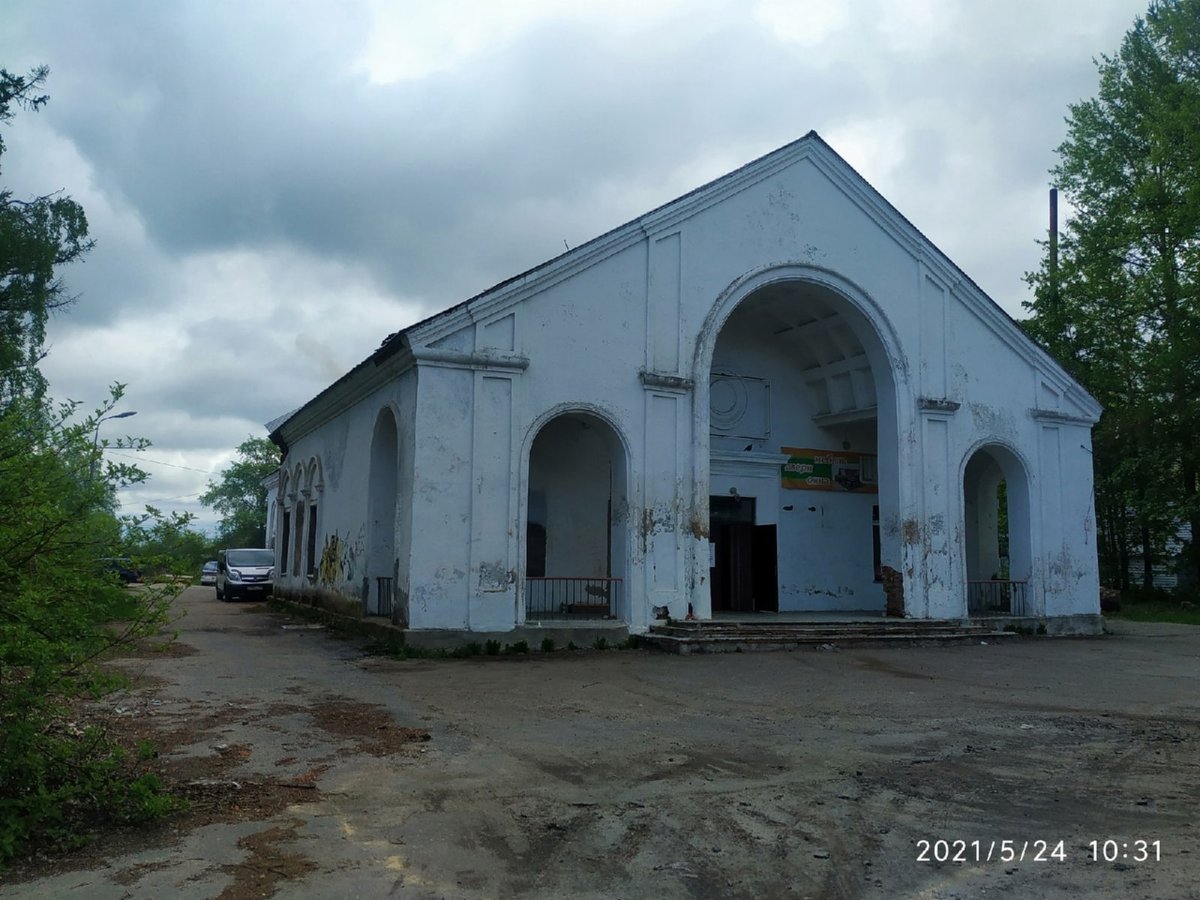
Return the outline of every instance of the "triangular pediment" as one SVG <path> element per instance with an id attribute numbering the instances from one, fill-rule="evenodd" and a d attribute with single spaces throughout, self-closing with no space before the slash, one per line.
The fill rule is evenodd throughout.
<path id="1" fill-rule="evenodd" d="M 1021 358 L 1046 374 L 1061 394 L 1069 394 L 1073 413 L 1082 418 L 1098 419 L 1100 408 L 1096 401 L 1054 360 L 1022 331 L 1012 318 L 814 131 L 783 147 L 518 276 L 512 278 L 406 330 L 413 344 L 433 345 L 482 317 L 496 319 L 526 298 L 638 242 L 671 232 L 689 219 L 731 197 L 790 168 L 806 166 L 819 172 L 854 208 L 863 213 L 950 289 L 950 294 L 975 315 Z"/>
<path id="2" fill-rule="evenodd" d="M 945 286 L 946 296 L 961 304 L 1018 356 L 1042 374 L 1043 383 L 1056 397 L 1040 395 L 1035 408 L 1058 411 L 1067 417 L 1096 421 L 1101 407 L 1064 369 L 1023 332 L 1022 328 L 814 131 L 635 219 L 389 337 L 371 359 L 386 357 L 392 346 L 463 354 L 513 351 L 518 307 L 527 299 L 585 271 L 642 242 L 655 241 L 681 228 L 690 220 L 782 174 L 791 173 L 812 185 L 814 172 L 824 188 L 832 187 L 839 202 L 865 217 L 922 266 L 929 277 Z"/>

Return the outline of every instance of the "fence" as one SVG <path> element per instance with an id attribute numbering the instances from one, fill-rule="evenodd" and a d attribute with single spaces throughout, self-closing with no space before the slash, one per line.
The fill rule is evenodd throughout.
<path id="1" fill-rule="evenodd" d="M 1027 582 L 1023 581 L 999 580 L 987 580 L 983 581 L 968 581 L 968 614 L 972 616 L 995 616 L 999 615 L 1018 616 L 1028 616 L 1026 597 Z"/>
<path id="2" fill-rule="evenodd" d="M 526 581 L 525 596 L 527 620 L 548 619 L 605 619 L 613 617 L 620 604 L 621 578 L 559 577 L 528 577 Z"/>
<path id="3" fill-rule="evenodd" d="M 373 615 L 390 617 L 393 611 L 394 595 L 394 581 L 392 577 L 375 577 L 376 585 L 375 603 L 373 609 L 369 606 L 367 611 L 368 615 Z"/>

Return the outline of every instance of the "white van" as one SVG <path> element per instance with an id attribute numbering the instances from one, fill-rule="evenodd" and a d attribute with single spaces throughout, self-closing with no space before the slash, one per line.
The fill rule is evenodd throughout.
<path id="1" fill-rule="evenodd" d="M 275 561 L 274 551 L 269 549 L 248 548 L 222 550 L 219 554 L 215 588 L 217 600 L 222 601 L 250 597 L 265 599 L 273 593 L 273 581 Z"/>

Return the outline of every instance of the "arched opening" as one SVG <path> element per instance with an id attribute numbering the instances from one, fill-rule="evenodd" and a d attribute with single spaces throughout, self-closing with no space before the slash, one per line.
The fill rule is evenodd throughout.
<path id="1" fill-rule="evenodd" d="M 976 450 L 966 462 L 963 478 L 964 520 L 964 556 L 966 565 L 968 614 L 974 616 L 1002 615 L 1023 616 L 1032 614 L 1028 583 L 1031 573 L 1029 490 L 1025 467 L 1013 452 L 1000 445 L 986 445 Z"/>
<path id="2" fill-rule="evenodd" d="M 274 544 L 278 551 L 276 566 L 278 578 L 284 578 L 287 573 L 287 563 L 289 548 L 291 521 L 291 514 L 290 509 L 287 505 L 287 499 L 293 488 L 287 471 L 282 469 L 276 496 L 274 502 L 277 509 L 278 518 L 276 523 L 277 533 Z"/>
<path id="3" fill-rule="evenodd" d="M 289 498 L 292 502 L 292 514 L 291 518 L 293 531 L 291 546 L 291 557 L 290 564 L 292 578 L 299 578 L 302 568 L 303 534 L 305 519 L 306 506 L 303 481 L 303 468 L 298 462 L 293 470 L 292 483 L 295 489 L 293 495 Z M 289 561 L 285 560 L 283 566 L 289 565 Z"/>
<path id="4" fill-rule="evenodd" d="M 612 427 L 598 416 L 578 411 L 556 416 L 539 430 L 531 446 L 525 549 L 525 620 L 628 618 L 627 568 L 628 524 L 626 449 Z"/>
<path id="5" fill-rule="evenodd" d="M 747 294 L 725 320 L 716 337 L 708 379 L 709 456 L 709 566 L 712 613 L 740 615 L 757 612 L 800 612 L 883 615 L 887 606 L 884 578 L 900 568 L 899 505 L 895 383 L 891 360 L 874 324 L 857 305 L 831 286 L 801 277 L 768 282 Z"/>
<path id="6" fill-rule="evenodd" d="M 398 484 L 398 443 L 396 421 L 390 409 L 385 408 L 378 415 L 373 434 L 371 448 L 368 507 L 368 548 L 366 569 L 365 610 L 368 615 L 392 616 L 393 612 L 394 582 L 396 567 L 395 536 Z"/>
<path id="7" fill-rule="evenodd" d="M 302 495 L 306 499 L 308 507 L 306 517 L 307 527 L 304 554 L 304 570 L 307 581 L 311 584 L 315 581 L 318 562 L 318 501 L 323 487 L 319 460 L 314 458 L 308 462 Z"/>

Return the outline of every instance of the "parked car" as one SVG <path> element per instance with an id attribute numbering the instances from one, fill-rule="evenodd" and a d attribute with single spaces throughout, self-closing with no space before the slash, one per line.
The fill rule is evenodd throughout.
<path id="1" fill-rule="evenodd" d="M 98 560 L 103 571 L 114 573 L 126 584 L 140 582 L 142 578 L 142 574 L 133 564 L 129 558 L 105 558 Z"/>
<path id="2" fill-rule="evenodd" d="M 256 548 L 239 548 L 220 551 L 215 584 L 216 598 L 221 601 L 237 599 L 241 597 L 269 597 L 273 592 L 273 582 L 275 559 L 273 550 Z"/>
<path id="3" fill-rule="evenodd" d="M 215 560 L 204 563 L 202 570 L 200 581 L 201 585 L 216 585 L 219 563 Z"/>

